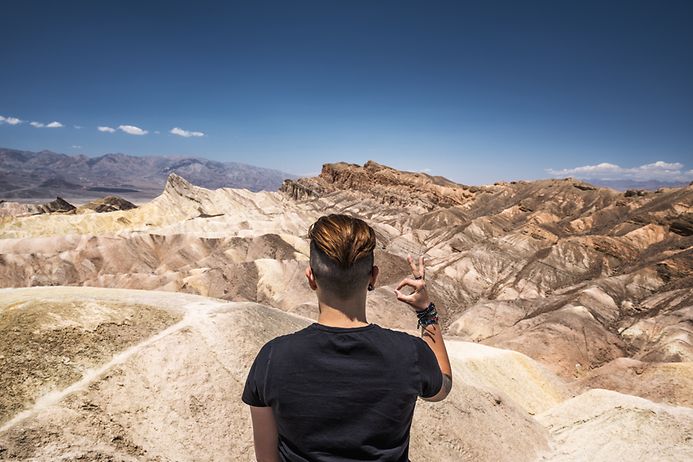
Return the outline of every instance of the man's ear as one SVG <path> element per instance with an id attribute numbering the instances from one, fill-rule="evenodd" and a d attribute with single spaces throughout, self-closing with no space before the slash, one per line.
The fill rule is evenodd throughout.
<path id="1" fill-rule="evenodd" d="M 308 282 L 309 285 L 312 290 L 317 290 L 317 284 L 316 284 L 314 275 L 310 266 L 309 265 L 306 269 L 305 274 L 307 278 Z"/>
<path id="2" fill-rule="evenodd" d="M 371 272 L 371 276 L 369 282 L 371 284 L 374 286 L 375 286 L 377 278 L 379 274 L 379 267 L 375 265 L 372 268 Z"/>

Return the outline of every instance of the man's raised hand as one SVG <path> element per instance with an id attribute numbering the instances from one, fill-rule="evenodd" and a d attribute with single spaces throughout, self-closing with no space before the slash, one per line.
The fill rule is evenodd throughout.
<path id="1" fill-rule="evenodd" d="M 418 268 L 411 256 L 408 256 L 408 261 L 412 270 L 413 278 L 409 277 L 404 279 L 399 283 L 394 292 L 398 300 L 408 304 L 416 311 L 426 309 L 430 303 L 430 300 L 426 289 L 425 276 L 424 257 L 420 256 Z M 407 285 L 415 290 L 407 295 L 401 291 Z"/>

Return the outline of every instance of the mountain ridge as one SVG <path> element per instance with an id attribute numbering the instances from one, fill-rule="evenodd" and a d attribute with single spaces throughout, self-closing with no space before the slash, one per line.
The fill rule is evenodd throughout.
<path id="1" fill-rule="evenodd" d="M 130 197 L 136 196 L 141 199 L 150 199 L 157 196 L 165 184 L 169 173 L 177 173 L 184 175 L 196 183 L 209 188 L 229 187 L 244 188 L 252 191 L 277 190 L 285 178 L 296 178 L 292 174 L 236 162 L 223 162 L 197 157 L 173 156 L 136 156 L 120 153 L 109 153 L 91 158 L 82 154 L 70 155 L 45 150 L 37 152 L 0 148 L 0 197 L 7 199 L 49 198 L 57 196 L 75 198 L 97 198 L 100 192 L 124 193 Z"/>

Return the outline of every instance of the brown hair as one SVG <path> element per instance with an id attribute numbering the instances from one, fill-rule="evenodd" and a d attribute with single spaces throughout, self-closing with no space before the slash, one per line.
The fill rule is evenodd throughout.
<path id="1" fill-rule="evenodd" d="M 347 268 L 353 265 L 358 260 L 368 255 L 374 250 L 376 243 L 375 231 L 367 224 L 363 220 L 345 215 L 330 214 L 319 218 L 309 229 L 308 235 L 312 242 L 323 252 L 342 267 Z"/>
<path id="2" fill-rule="evenodd" d="M 361 219 L 345 215 L 332 214 L 320 217 L 309 229 L 308 234 L 311 242 L 310 249 L 310 257 L 311 267 L 316 280 L 321 287 L 343 298 L 347 298 L 354 291 L 366 287 L 373 264 L 373 253 L 376 243 L 375 231 Z"/>

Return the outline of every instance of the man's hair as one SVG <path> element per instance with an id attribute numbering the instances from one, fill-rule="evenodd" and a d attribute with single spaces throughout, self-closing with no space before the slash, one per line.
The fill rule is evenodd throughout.
<path id="1" fill-rule="evenodd" d="M 376 244 L 376 238 L 374 230 L 367 224 L 363 220 L 345 215 L 332 214 L 320 217 L 309 229 L 308 234 L 310 241 L 310 263 L 315 279 L 322 289 L 327 291 L 342 299 L 349 298 L 355 291 L 363 290 L 368 282 L 374 261 L 373 251 Z"/>

